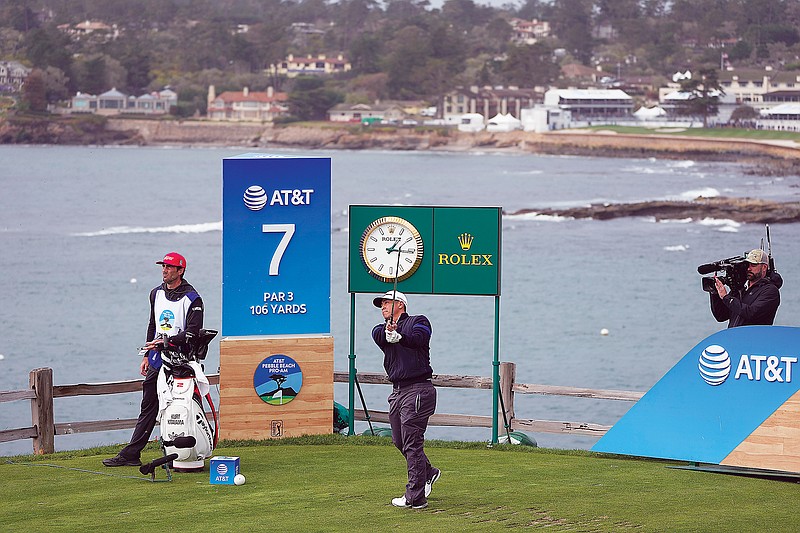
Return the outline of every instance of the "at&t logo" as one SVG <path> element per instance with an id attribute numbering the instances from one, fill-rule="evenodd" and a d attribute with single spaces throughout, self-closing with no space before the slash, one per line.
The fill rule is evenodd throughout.
<path id="1" fill-rule="evenodd" d="M 700 355 L 698 366 L 700 374 L 704 381 L 710 385 L 715 386 L 722 384 L 728 378 L 731 368 L 731 361 L 728 352 L 722 347 L 718 345 L 710 345 Z"/>
<path id="2" fill-rule="evenodd" d="M 246 207 L 252 211 L 258 211 L 262 209 L 269 203 L 270 206 L 276 205 L 285 206 L 294 205 L 292 206 L 310 205 L 311 201 L 311 197 L 314 191 L 313 189 L 275 189 L 271 196 L 260 186 L 254 185 L 247 188 L 243 196 L 243 201 Z"/>
<path id="3" fill-rule="evenodd" d="M 750 381 L 761 381 L 785 383 L 791 383 L 793 366 L 798 361 L 798 357 L 794 356 L 760 355 L 741 354 L 734 374 L 734 380 L 746 379 Z M 710 345 L 700 354 L 698 366 L 700 375 L 705 382 L 713 386 L 718 386 L 725 382 L 732 370 L 732 363 L 731 358 L 726 349 L 718 345 Z"/>

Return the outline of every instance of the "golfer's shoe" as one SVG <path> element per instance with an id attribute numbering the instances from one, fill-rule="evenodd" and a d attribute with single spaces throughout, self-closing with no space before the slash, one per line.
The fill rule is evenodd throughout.
<path id="1" fill-rule="evenodd" d="M 120 455 L 117 455 L 111 458 L 105 459 L 101 462 L 107 467 L 126 466 L 141 466 L 142 462 L 138 459 L 130 459 Z"/>
<path id="2" fill-rule="evenodd" d="M 436 471 L 433 475 L 426 483 L 424 489 L 424 493 L 426 498 L 431 495 L 433 485 L 441 476 L 441 471 L 438 469 L 433 469 Z"/>
<path id="3" fill-rule="evenodd" d="M 420 509 L 425 509 L 428 505 L 427 501 L 419 504 L 412 504 L 406 501 L 405 495 L 397 498 L 393 498 L 391 502 L 393 506 L 398 507 L 405 508 Z"/>

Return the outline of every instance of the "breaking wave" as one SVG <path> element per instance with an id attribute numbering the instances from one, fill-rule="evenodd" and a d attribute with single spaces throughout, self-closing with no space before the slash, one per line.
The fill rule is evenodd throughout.
<path id="1" fill-rule="evenodd" d="M 686 191 L 680 194 L 678 198 L 685 200 L 693 200 L 699 197 L 706 198 L 712 198 L 717 197 L 721 194 L 717 189 L 710 187 L 705 188 Z"/>
<path id="2" fill-rule="evenodd" d="M 530 220 L 552 222 L 561 222 L 575 219 L 572 217 L 567 217 L 558 215 L 542 214 L 531 212 L 530 213 L 516 214 L 508 214 L 503 216 L 503 218 L 513 220 Z"/>
<path id="3" fill-rule="evenodd" d="M 144 227 L 118 226 L 106 228 L 97 231 L 76 233 L 71 236 L 86 237 L 91 237 L 128 234 L 159 233 L 204 233 L 222 230 L 222 221 L 205 223 L 176 225 L 159 227 Z"/>

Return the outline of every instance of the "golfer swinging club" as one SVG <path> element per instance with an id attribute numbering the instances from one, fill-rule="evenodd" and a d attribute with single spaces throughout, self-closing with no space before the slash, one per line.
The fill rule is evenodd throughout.
<path id="1" fill-rule="evenodd" d="M 432 486 L 441 476 L 441 471 L 431 465 L 423 449 L 425 432 L 430 416 L 435 412 L 437 392 L 431 382 L 430 349 L 429 345 L 432 329 L 429 320 L 423 315 L 410 316 L 407 312 L 408 300 L 404 294 L 395 289 L 373 299 L 373 304 L 381 310 L 384 321 L 373 328 L 372 337 L 384 354 L 384 367 L 394 388 L 388 399 L 393 444 L 399 449 L 407 461 L 408 481 L 404 495 L 391 500 L 392 505 L 403 508 L 424 509 L 428 504 L 427 499 L 431 492 Z"/>

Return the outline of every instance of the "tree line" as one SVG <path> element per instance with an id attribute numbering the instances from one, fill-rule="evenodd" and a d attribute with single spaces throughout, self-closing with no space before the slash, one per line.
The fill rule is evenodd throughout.
<path id="1" fill-rule="evenodd" d="M 178 114 L 205 112 L 207 85 L 214 84 L 218 90 L 263 90 L 269 86 L 292 93 L 293 112 L 302 118 L 315 118 L 333 101 L 370 102 L 379 99 L 420 99 L 433 101 L 452 87 L 476 85 L 559 86 L 562 64 L 580 63 L 616 76 L 667 76 L 676 71 L 718 68 L 727 62 L 738 67 L 800 68 L 800 2 L 793 0 L 527 0 L 494 7 L 467 0 L 446 0 L 437 8 L 425 0 L 165 0 L 0 0 L 0 60 L 17 60 L 35 68 L 41 99 L 51 103 L 69 98 L 78 91 L 97 95 L 113 87 L 133 95 L 170 86 L 179 94 Z M 353 65 L 352 71 L 327 80 L 288 80 L 271 73 L 268 66 L 279 63 L 290 53 L 295 55 L 343 53 Z M 529 46 L 512 43 L 512 18 L 547 20 L 552 34 Z M 114 26 L 117 37 L 103 31 L 72 37 L 57 27 L 89 20 Z"/>

